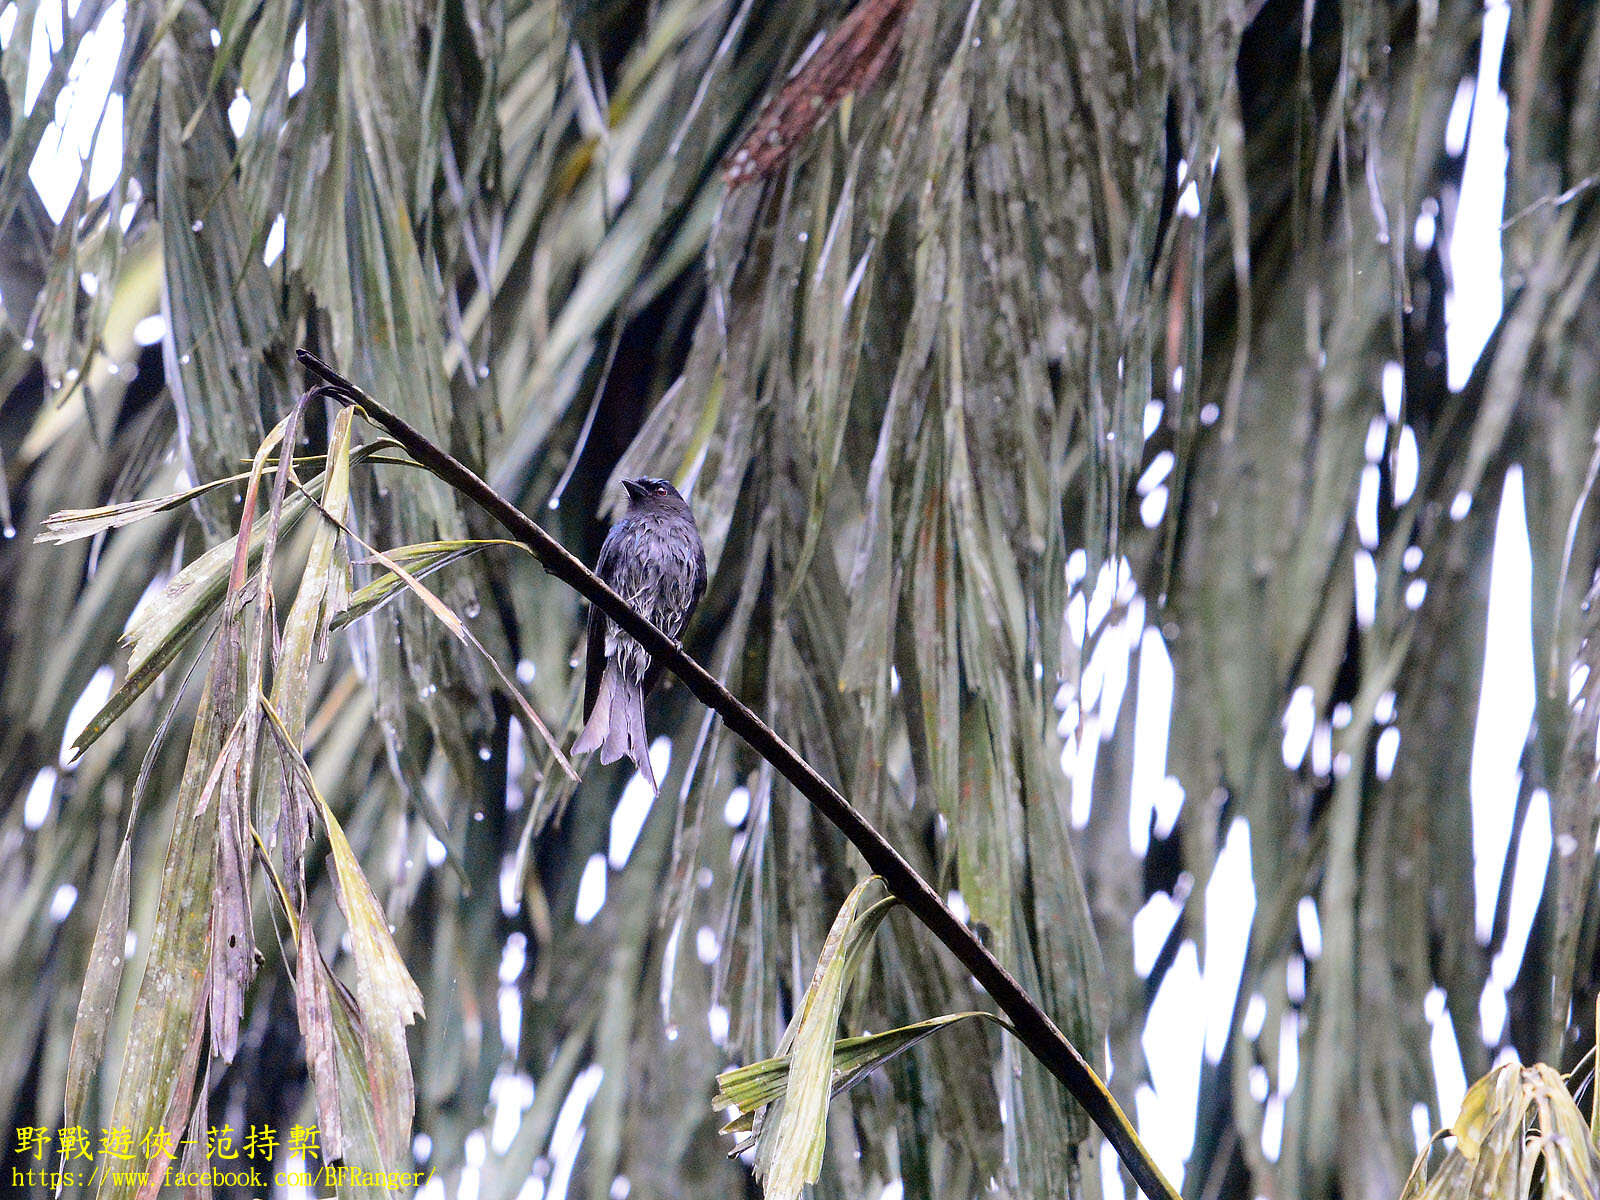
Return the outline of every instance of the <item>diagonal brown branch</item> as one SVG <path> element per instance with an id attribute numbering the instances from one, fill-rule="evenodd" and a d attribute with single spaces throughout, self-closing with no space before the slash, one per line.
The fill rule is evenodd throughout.
<path id="1" fill-rule="evenodd" d="M 1152 1200 L 1182 1200 L 1139 1141 L 1131 1124 L 1101 1080 L 1049 1017 L 980 941 L 951 911 L 931 886 L 857 809 L 774 731 L 673 640 L 650 623 L 548 533 L 478 475 L 309 352 L 301 348 L 298 360 L 342 401 L 353 404 L 403 446 L 416 461 L 480 507 L 529 548 L 548 572 L 568 584 L 624 629 L 789 782 L 858 849 L 869 866 L 916 918 L 963 963 L 1011 1022 L 1020 1041 L 1066 1087 L 1109 1141 L 1140 1189 Z"/>

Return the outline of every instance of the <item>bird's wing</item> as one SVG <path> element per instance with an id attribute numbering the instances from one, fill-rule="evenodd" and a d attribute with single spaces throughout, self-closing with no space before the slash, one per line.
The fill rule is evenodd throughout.
<path id="1" fill-rule="evenodd" d="M 587 620 L 587 637 L 584 714 L 586 720 L 594 707 L 605 665 L 606 616 L 591 603 Z M 607 585 L 612 585 L 618 557 L 621 539 L 619 522 L 607 534 L 596 562 L 595 572 Z"/>
<path id="2" fill-rule="evenodd" d="M 706 590 L 707 584 L 707 574 L 704 550 L 696 532 L 691 565 L 691 591 L 689 601 L 678 631 L 679 639 L 686 632 L 695 611 Z M 650 695 L 664 668 L 662 663 L 652 659 L 644 678 L 641 689 L 643 695 Z"/>
<path id="3" fill-rule="evenodd" d="M 591 603 L 587 620 L 587 641 L 585 687 L 583 710 L 585 721 L 591 715 L 599 690 L 605 664 L 605 615 Z"/>
<path id="4" fill-rule="evenodd" d="M 707 590 L 707 566 L 703 544 L 699 539 L 697 534 L 694 549 L 694 572 L 691 601 L 685 617 L 685 626 Z"/>

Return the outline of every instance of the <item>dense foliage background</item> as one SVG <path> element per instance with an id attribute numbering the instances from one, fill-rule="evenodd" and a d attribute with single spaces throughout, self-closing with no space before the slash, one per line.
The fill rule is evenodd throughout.
<path id="1" fill-rule="evenodd" d="M 1476 234 L 1487 262 L 1503 245 L 1504 310 L 1470 379 L 1447 377 L 1453 241 L 1469 130 L 1493 153 L 1495 79 L 1477 80 L 1484 33 L 1506 9 L 1370 0 L 861 0 L 869 49 L 816 104 L 822 119 L 767 176 L 729 188 L 721 166 L 795 65 L 851 8 L 821 1 L 82 1 L 66 10 L 15 0 L 0 13 L 0 296 L 1 496 L 0 760 L 0 1126 L 58 1125 L 79 993 L 146 749 L 171 708 L 132 830 L 130 958 L 83 1123 L 109 1123 L 200 687 L 180 688 L 198 644 L 73 766 L 62 742 L 110 692 L 120 636 L 140 599 L 240 520 L 230 488 L 87 543 L 34 545 L 47 513 L 160 494 L 239 471 L 303 386 L 291 352 L 306 343 L 491 479 L 591 562 L 622 475 L 667 474 L 693 495 L 713 580 L 687 644 L 981 921 L 991 946 L 1102 1069 L 1155 1144 L 1189 1146 L 1185 1196 L 1395 1197 L 1424 1131 L 1440 1124 L 1434 1047 L 1452 1037 L 1471 1080 L 1505 1047 L 1568 1068 L 1594 1036 L 1597 653 L 1590 636 L 1600 355 L 1600 6 L 1586 0 L 1519 0 L 1508 13 L 1504 227 Z M 704 1196 L 747 1186 L 708 1102 L 717 1070 L 770 1053 L 860 860 L 678 688 L 655 701 L 651 728 L 671 743 L 663 794 L 630 842 L 644 795 L 598 763 L 574 791 L 461 645 L 409 597 L 350 627 L 312 669 L 307 756 L 388 916 L 427 1013 L 411 1030 L 418 1155 L 452 1195 Z M 837 1102 L 819 1197 L 1096 1194 L 1101 1146 L 1052 1081 L 990 1028 L 946 1030 Z M 1531 558 L 1532 718 L 1503 801 L 1551 867 L 1520 959 L 1508 848 L 1474 833 L 1473 738 L 1480 719 L 1519 736 L 1528 712 L 1483 682 L 1495 530 L 1523 507 Z M 581 605 L 524 558 L 486 551 L 431 579 L 557 730 L 575 728 Z M 207 1073 L 211 1122 L 287 1126 L 314 1113 L 281 927 L 257 867 L 257 970 L 235 1059 Z M 845 1024 L 854 1033 L 982 1004 L 963 972 L 904 916 L 894 917 Z M 497 532 L 420 472 L 382 464 L 355 471 L 352 522 L 378 547 Z M 86 44 L 112 73 L 95 160 L 57 214 L 28 172 L 91 92 Z M 311 847 L 308 901 L 335 973 L 350 974 L 325 844 Z M 1199 963 L 1226 1016 L 1205 1044 L 1141 1037 L 1194 1006 Z M 310 407 L 303 454 L 323 451 L 331 413 Z M 1134 956 L 1136 913 L 1160 950 Z M 1180 1085 L 1199 1072 L 1191 1135 Z"/>

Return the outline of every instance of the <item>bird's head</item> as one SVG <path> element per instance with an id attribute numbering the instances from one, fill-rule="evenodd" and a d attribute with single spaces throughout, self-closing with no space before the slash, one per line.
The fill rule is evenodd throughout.
<path id="1" fill-rule="evenodd" d="M 630 498 L 630 509 L 649 508 L 676 509 L 687 510 L 687 503 L 669 481 L 659 478 L 641 477 L 634 479 L 625 479 L 622 483 Z"/>

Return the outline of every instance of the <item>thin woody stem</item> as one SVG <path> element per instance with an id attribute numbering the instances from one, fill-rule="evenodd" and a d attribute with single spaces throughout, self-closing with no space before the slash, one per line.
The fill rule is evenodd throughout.
<path id="1" fill-rule="evenodd" d="M 641 615 L 545 530 L 495 490 L 476 473 L 303 348 L 297 354 L 303 366 L 330 386 L 337 398 L 354 405 L 404 447 L 416 461 L 481 508 L 530 549 L 545 570 L 573 588 L 621 627 L 788 781 L 853 844 L 894 895 L 967 968 L 1010 1021 L 1019 1040 L 1066 1088 L 1110 1142 L 1136 1183 L 1150 1200 L 1182 1200 L 1141 1144 L 1126 1115 L 1093 1070 L 1049 1017 L 966 925 L 955 916 L 933 888 L 856 808 L 773 730 L 672 639 Z"/>

